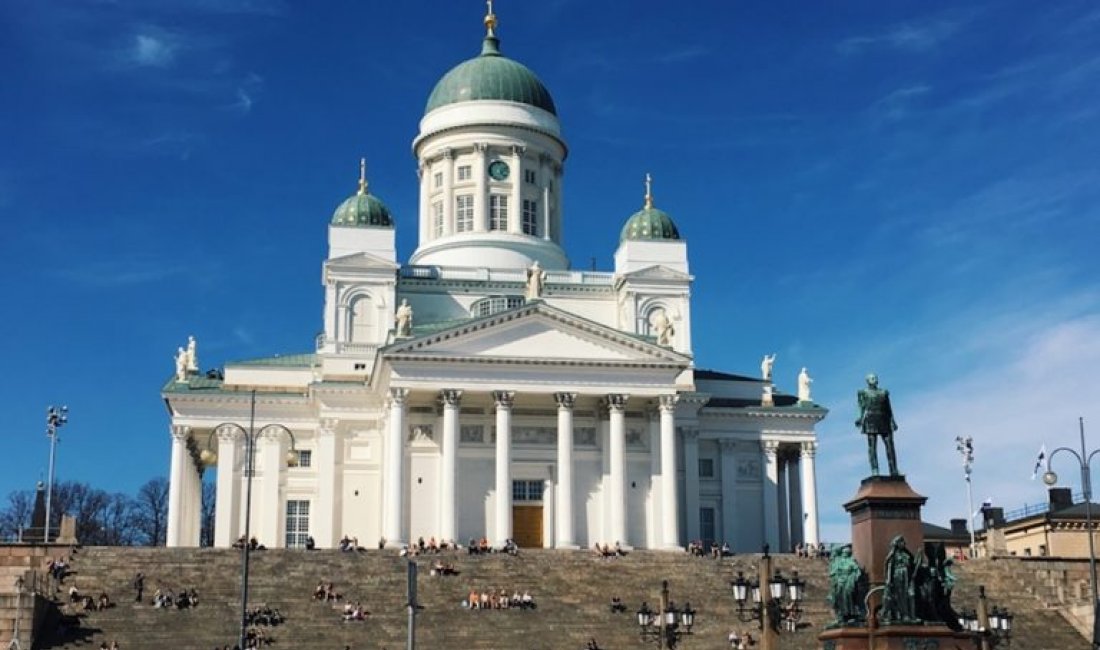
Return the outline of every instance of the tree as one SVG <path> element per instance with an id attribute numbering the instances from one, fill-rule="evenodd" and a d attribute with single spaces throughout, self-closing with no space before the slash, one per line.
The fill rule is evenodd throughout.
<path id="1" fill-rule="evenodd" d="M 139 489 L 135 502 L 134 521 L 135 543 L 150 546 L 160 546 L 165 544 L 167 526 L 169 483 L 164 477 L 158 477 L 148 481 Z"/>
<path id="2" fill-rule="evenodd" d="M 34 504 L 34 493 L 30 490 L 19 490 L 11 492 L 8 496 L 8 505 L 0 513 L 0 539 L 7 540 L 13 540 L 17 539 L 21 530 L 25 529 L 29 526 Z"/>

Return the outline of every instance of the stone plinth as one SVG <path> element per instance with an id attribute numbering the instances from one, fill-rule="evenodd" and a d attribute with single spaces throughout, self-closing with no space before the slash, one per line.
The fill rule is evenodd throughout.
<path id="1" fill-rule="evenodd" d="M 875 629 L 847 627 L 824 631 L 818 636 L 821 650 L 954 650 L 958 648 L 973 648 L 973 639 L 966 634 L 953 632 L 945 626 L 899 625 L 880 627 Z"/>
<path id="2" fill-rule="evenodd" d="M 913 491 L 903 476 L 881 476 L 867 478 L 862 481 L 858 493 L 843 506 L 851 514 L 853 555 L 856 560 L 867 572 L 872 585 L 882 584 L 884 580 L 884 567 L 885 559 L 890 550 L 890 541 L 897 534 L 903 535 L 909 550 L 915 555 L 923 546 L 923 534 L 921 520 L 921 508 L 927 498 Z"/>

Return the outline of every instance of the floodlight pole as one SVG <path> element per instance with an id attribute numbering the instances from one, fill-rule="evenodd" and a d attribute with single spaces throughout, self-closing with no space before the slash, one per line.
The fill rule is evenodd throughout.
<path id="1" fill-rule="evenodd" d="M 43 540 L 44 544 L 48 544 L 50 540 L 52 493 L 54 481 L 55 455 L 56 445 L 58 438 L 58 429 L 68 422 L 68 409 L 66 405 L 59 408 L 50 406 L 47 411 L 47 427 L 46 434 L 50 441 L 50 449 L 46 500 L 45 509 L 45 520 Z"/>
<path id="2" fill-rule="evenodd" d="M 972 466 L 974 459 L 972 437 L 968 436 L 964 438 L 956 436 L 957 449 L 963 457 L 963 463 L 964 473 L 967 489 L 968 510 L 967 525 L 970 536 L 970 554 L 973 558 L 976 554 L 976 544 L 973 518 L 974 520 L 975 512 L 973 507 L 972 484 Z"/>

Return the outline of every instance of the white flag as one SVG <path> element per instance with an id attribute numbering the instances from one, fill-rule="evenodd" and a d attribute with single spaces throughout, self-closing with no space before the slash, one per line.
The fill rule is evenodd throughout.
<path id="1" fill-rule="evenodd" d="M 1033 481 L 1038 474 L 1043 464 L 1046 459 L 1045 443 L 1041 445 L 1041 448 L 1038 454 L 1031 478 Z"/>

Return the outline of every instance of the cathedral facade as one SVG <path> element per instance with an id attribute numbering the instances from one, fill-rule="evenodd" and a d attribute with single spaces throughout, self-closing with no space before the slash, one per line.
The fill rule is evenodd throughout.
<path id="1" fill-rule="evenodd" d="M 222 374 L 198 374 L 193 344 L 180 352 L 176 374 L 161 390 L 170 410 L 172 438 L 168 546 L 199 546 L 203 473 L 216 472 L 215 546 L 230 546 L 247 529 L 264 545 L 334 547 L 345 534 L 365 545 L 397 546 L 417 539 L 515 541 L 525 547 L 574 548 L 616 542 L 627 548 L 681 549 L 687 540 L 726 541 L 737 551 L 758 551 L 764 542 L 777 549 L 818 541 L 814 427 L 828 412 L 811 401 L 806 374 L 796 397 L 775 391 L 767 357 L 759 378 L 700 369 L 692 353 L 691 285 L 687 246 L 670 215 L 655 206 L 647 178 L 643 206 L 624 222 L 611 271 L 574 271 L 560 243 L 567 223 L 562 207 L 562 173 L 568 149 L 551 94 L 531 70 L 502 54 L 494 15 L 488 15 L 481 54 L 452 68 L 432 90 L 412 148 L 419 165 L 419 245 L 405 264 L 397 259 L 393 216 L 361 175 L 358 191 L 339 205 L 328 225 L 328 257 L 323 262 L 324 326 L 311 352 L 227 363 Z"/>

